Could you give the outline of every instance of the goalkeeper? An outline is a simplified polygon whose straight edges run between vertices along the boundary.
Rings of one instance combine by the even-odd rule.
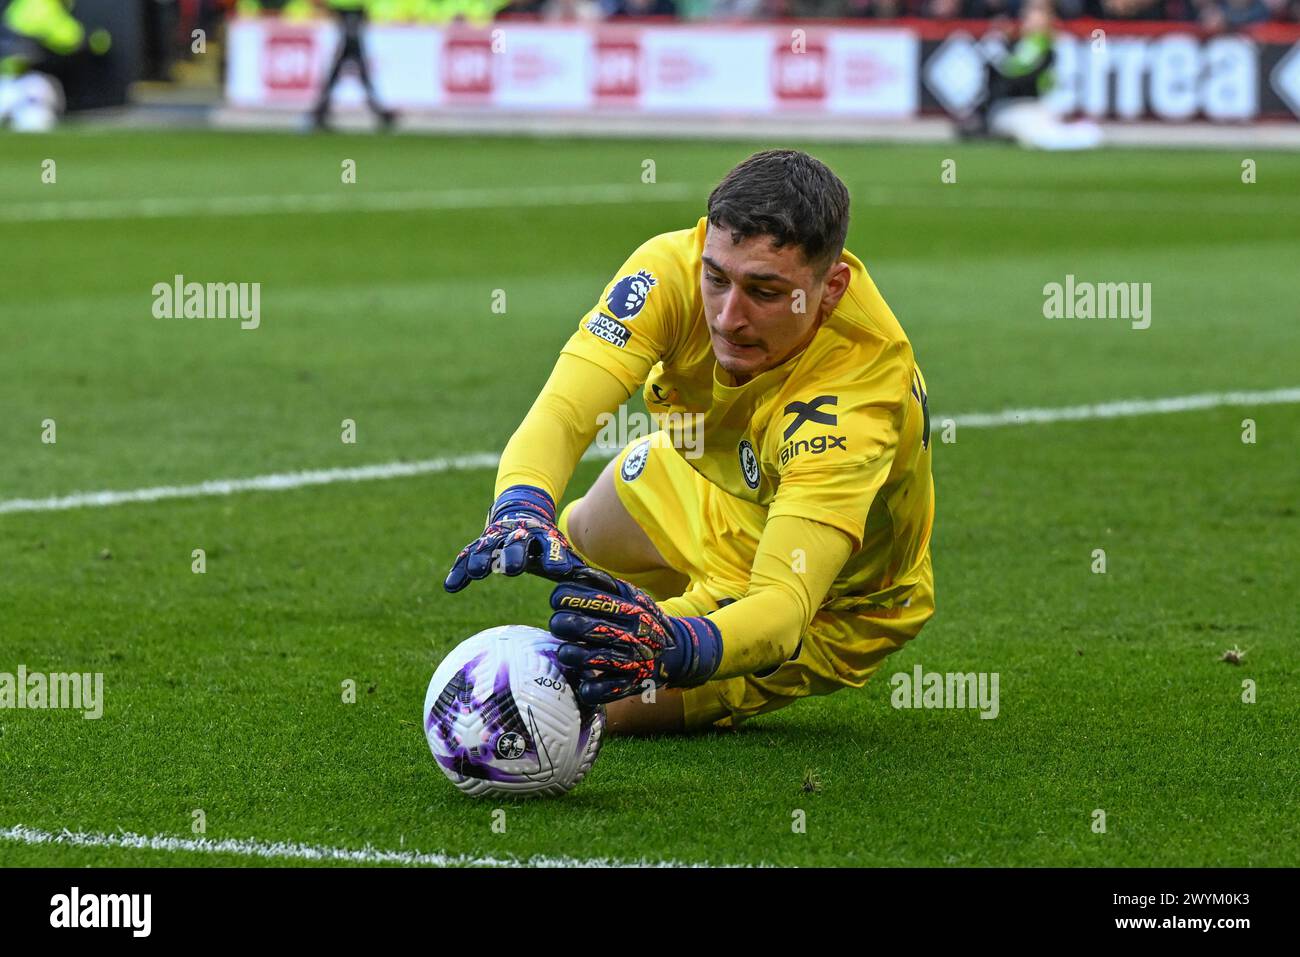
[[[756,154],[732,170],[709,197],[707,215],[690,228],[653,237],[632,254],[565,345],[548,381],[502,454],[488,526],[455,560],[444,586],[453,593],[496,569],[512,576],[527,571],[558,581],[551,598],[551,631],[565,642],[558,654],[582,702],[607,705],[609,728],[616,733],[653,733],[731,726],[805,697],[860,685],[934,613],[930,542],[934,506],[925,383],[906,336],[860,260],[843,249],[849,218],[849,192],[826,166],[803,152],[774,150]],[[600,420],[640,389],[667,428],[624,447],[584,496],[555,513],[575,466],[599,430]],[[687,427],[703,438],[683,443]]]

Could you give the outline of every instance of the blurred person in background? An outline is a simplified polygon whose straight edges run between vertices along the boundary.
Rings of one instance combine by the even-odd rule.
[[[1086,15],[1096,19],[1149,21],[1158,20],[1191,21],[1197,17],[1197,4],[1203,0],[1086,0],[1085,9]]]
[[[1268,10],[1270,20],[1275,21],[1284,22],[1289,19],[1295,19],[1294,15],[1290,17],[1288,7],[1291,5],[1290,0],[1263,0]],[[1297,2],[1294,8],[1296,13],[1300,13],[1300,2]]]
[[[967,8],[971,5],[964,0],[926,0],[922,10],[925,17],[931,19],[941,20],[962,18],[968,16]]]
[[[42,132],[53,128],[64,105],[62,79],[78,58],[105,55],[111,50],[112,40],[107,30],[97,29],[88,34],[82,23],[70,13],[71,0],[0,0],[0,124],[7,123],[19,131]]]
[[[1054,58],[1051,6],[1047,0],[1031,0],[1022,19],[1018,39],[1010,53],[998,60],[987,63],[986,92],[971,114],[958,127],[963,136],[981,137],[990,135],[991,115],[1006,101],[1021,99],[1035,99],[1049,88],[1053,79],[1051,69]]]
[[[106,30],[96,30],[88,36],[84,26],[70,11],[73,0],[0,0],[0,75],[18,76],[30,69],[41,69],[51,73],[59,67],[59,60],[83,54],[102,55],[111,48],[111,37]]]
[[[526,15],[537,16],[541,14],[545,5],[545,0],[512,0],[501,9],[500,13],[507,15]]]
[[[914,12],[908,0],[849,0],[845,12],[847,16],[876,19],[893,19],[919,14]]]
[[[612,19],[622,18],[675,17],[677,13],[677,6],[674,0],[608,0],[603,6],[606,17]]]
[[[604,15],[602,9],[594,0],[548,0],[543,9],[542,18],[549,22],[567,22],[590,23],[602,21]]]
[[[476,26],[485,26],[491,23],[498,14],[507,10],[519,12],[513,5],[501,0],[381,0],[387,3],[395,4],[394,13],[400,13],[398,19],[408,22],[420,22],[436,24],[444,24],[460,21]],[[540,2],[531,5],[531,12],[536,12],[541,6]]]
[[[835,18],[845,16],[845,0],[785,0],[783,7],[779,12],[769,9],[768,13],[781,17],[800,19]]]
[[[278,9],[279,16],[286,21],[295,22],[306,22],[317,18],[320,11],[319,0],[283,0]],[[258,12],[254,6],[255,0],[241,0],[239,8],[241,14],[253,16]]]
[[[764,0],[694,0],[684,0],[680,5],[680,11],[684,17],[698,20],[709,19],[722,21],[751,20],[761,18],[764,14]]]
[[[1024,5],[1018,0],[974,0],[969,4],[970,16],[979,19],[1001,19],[1012,20],[1020,16]],[[1050,14],[1050,1],[1047,5]]]
[[[993,137],[1012,140],[1023,146],[1042,149],[1088,149],[1100,145],[1101,129],[1092,122],[1064,123],[1042,99],[1053,86],[1054,40],[1053,13],[1050,0],[1027,0],[1023,8],[1018,39],[1009,53],[987,64],[986,93],[972,113],[958,121],[958,134],[967,138]]]
[[[334,64],[322,89],[314,114],[314,122],[317,129],[327,129],[330,104],[334,87],[339,79],[346,64],[354,65],[364,89],[369,108],[376,114],[383,128],[390,129],[395,121],[395,113],[383,107],[378,100],[366,63],[363,46],[363,33],[366,27],[368,7],[373,4],[373,0],[323,0],[323,6],[331,10],[338,18],[342,36]]]
[[[1263,0],[1203,0],[1198,18],[1200,25],[1209,32],[1235,31],[1259,23],[1266,22],[1272,18],[1272,11]]]

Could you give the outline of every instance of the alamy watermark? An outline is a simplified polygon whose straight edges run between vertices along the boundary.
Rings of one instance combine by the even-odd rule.
[[[52,928],[113,928],[130,929],[134,938],[150,937],[152,895],[148,893],[82,893],[79,887],[74,885],[67,894],[56,894],[50,900],[51,911],[49,922]]]
[[[1124,282],[1116,283],[1098,283],[1076,280],[1073,274],[1067,274],[1064,283],[1050,282],[1043,287],[1044,302],[1043,316],[1050,319],[1113,319],[1130,320],[1132,329],[1146,330],[1151,324],[1151,283]]]
[[[981,719],[995,719],[999,713],[999,673],[950,673],[924,672],[921,665],[916,664],[912,673],[900,672],[891,676],[890,683],[894,690],[891,694],[891,704],[896,709],[959,709],[964,708],[979,709]]]
[[[94,720],[103,716],[103,673],[54,673],[28,672],[25,665],[19,664],[16,674],[0,671],[0,709],[58,709],[81,710],[85,719]]]
[[[153,301],[152,313],[155,318],[180,319],[240,319],[240,329],[255,330],[260,326],[260,282],[247,283],[225,282],[186,282],[183,275],[177,273],[172,282],[158,282],[152,288]]]
[[[593,446],[603,451],[617,452],[636,440],[650,436],[654,437],[653,445],[677,448],[686,459],[697,459],[703,455],[703,413],[654,412],[650,413],[630,412],[622,405],[616,413],[601,413],[596,420],[599,427]]]

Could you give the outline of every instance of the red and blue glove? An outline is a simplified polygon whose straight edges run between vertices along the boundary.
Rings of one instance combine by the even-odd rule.
[[[554,613],[550,621],[550,632],[565,643],[558,649],[557,660],[569,673],[581,702],[592,707],[643,691],[647,680],[658,686],[686,687],[705,683],[716,671],[722,659],[722,639],[718,627],[706,617],[676,617],[666,614],[646,592],[597,569],[583,567],[554,589],[550,600]]]
[[[448,592],[459,592],[471,581],[485,578],[493,569],[493,562],[499,558],[499,568],[507,576],[517,576],[525,571],[558,581],[585,565],[573,554],[570,544],[557,526],[555,504],[548,493],[533,486],[517,485],[505,490],[494,504],[483,533],[458,554],[443,584]]]

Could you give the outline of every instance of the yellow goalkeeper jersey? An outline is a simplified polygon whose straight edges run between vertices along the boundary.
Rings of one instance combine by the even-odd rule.
[[[686,460],[707,480],[736,499],[762,507],[767,517],[792,516],[838,528],[853,540],[853,554],[837,575],[821,607],[829,610],[901,605],[930,567],[928,555],[934,509],[926,387],[907,337],[860,260],[846,250],[841,258],[851,269],[849,288],[802,353],[738,386],[715,361],[703,308],[700,283],[707,219],[702,217],[695,227],[653,237],[631,255],[562,350],[602,366],[622,382],[629,394],[643,386],[646,405],[681,447],[692,450]]]

